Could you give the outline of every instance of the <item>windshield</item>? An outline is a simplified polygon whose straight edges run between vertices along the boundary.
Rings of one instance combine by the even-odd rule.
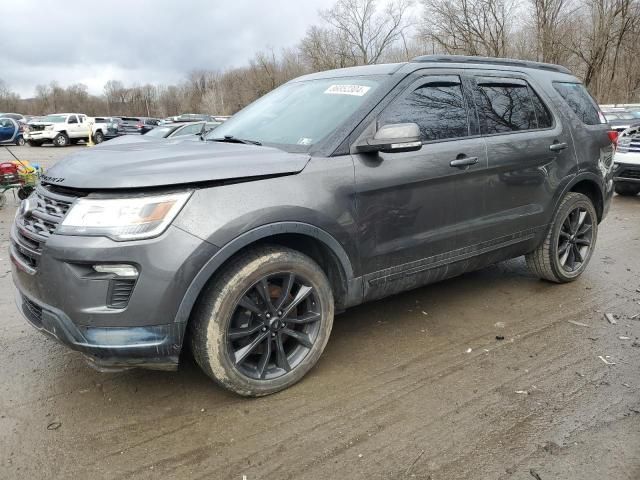
[[[166,127],[159,126],[145,133],[146,136],[155,137],[159,137],[164,138],[174,130],[178,127],[170,126],[172,127],[164,126]]]
[[[208,140],[230,137],[270,144],[310,146],[318,143],[337,128],[364,103],[365,99],[372,94],[380,81],[371,77],[347,77],[345,78],[321,79],[285,84],[251,104],[207,135]]]
[[[43,122],[58,123],[62,123],[66,122],[66,116],[58,115],[48,115],[44,117],[39,120]]]

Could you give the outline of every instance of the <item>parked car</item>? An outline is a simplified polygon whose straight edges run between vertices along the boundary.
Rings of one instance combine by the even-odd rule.
[[[0,118],[10,118],[24,123],[28,122],[25,116],[21,114],[15,113],[0,113]]]
[[[0,144],[14,144],[20,146],[24,145],[25,141],[23,135],[23,124],[15,119],[8,117],[0,117]]]
[[[640,119],[633,114],[629,112],[623,111],[618,111],[616,112],[605,112],[604,114],[610,126],[617,131],[621,132],[632,126],[636,124],[640,124]]]
[[[62,147],[82,141],[88,141],[90,133],[90,127],[85,114],[71,113],[59,113],[45,116],[38,121],[33,121],[28,124],[28,130],[25,130],[24,136],[29,145],[34,147],[38,147],[47,142],[52,142],[55,146]]]
[[[618,136],[617,148],[614,157],[614,187],[617,194],[624,196],[634,196],[640,193],[640,125],[625,130]]]
[[[203,122],[170,123],[161,125],[151,130],[145,134],[148,137],[168,138],[183,137],[189,137],[200,138],[208,133],[223,122]]]
[[[162,122],[158,119],[146,117],[127,117],[122,116],[118,117],[121,121],[118,128],[125,133],[123,134],[143,134],[159,125]]]
[[[516,60],[426,55],[404,64],[372,65],[311,74],[292,80],[251,104],[208,135],[205,142],[140,142],[110,144],[80,152],[50,168],[34,196],[21,205],[11,236],[12,273],[23,314],[31,324],[89,357],[93,365],[106,368],[175,368],[186,338],[197,362],[211,378],[240,395],[259,396],[282,390],[299,381],[317,362],[328,341],[335,312],[524,254],[529,267],[536,276],[555,283],[572,282],[586,270],[596,243],[599,223],[607,214],[612,194],[612,161],[614,136],[585,87],[564,67]]]
[[[105,117],[93,117],[88,119],[91,126],[92,138],[95,144],[99,144],[106,140],[125,134],[123,131],[119,131],[119,127],[122,123],[119,118]]]

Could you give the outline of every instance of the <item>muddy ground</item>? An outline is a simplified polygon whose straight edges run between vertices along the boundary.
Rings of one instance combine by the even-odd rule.
[[[598,245],[589,269],[576,283],[558,286],[539,281],[528,273],[521,258],[428,287],[349,310],[336,318],[332,337],[319,364],[301,383],[282,393],[256,400],[241,399],[218,388],[187,357],[177,373],[134,371],[104,375],[89,368],[78,353],[71,352],[28,326],[14,306],[7,254],[8,230],[15,206],[12,198],[0,216],[0,479],[78,478],[311,479],[534,479],[640,479],[640,315],[640,267],[640,198],[615,197],[609,216],[601,226]],[[49,162],[67,150],[21,148],[19,154]],[[615,313],[618,324],[609,324],[603,314]],[[0,161],[8,155],[0,150]]]

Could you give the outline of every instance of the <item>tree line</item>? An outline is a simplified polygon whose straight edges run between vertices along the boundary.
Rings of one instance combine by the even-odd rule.
[[[116,79],[106,82],[102,95],[91,95],[84,84],[62,86],[54,81],[36,86],[34,98],[22,99],[0,79],[0,111],[16,111],[27,114],[67,111],[76,111],[94,115],[139,115],[163,117],[186,113],[232,114],[264,94],[291,79],[309,72],[367,64],[406,61],[421,54],[455,54],[506,57],[555,63],[567,66],[580,78],[600,103],[638,102],[640,98],[640,62],[636,59],[640,40],[640,0],[394,0],[386,2],[372,0],[337,0],[333,7],[320,12],[321,23],[310,27],[297,45],[277,51],[272,49],[259,52],[242,68],[191,70],[181,83],[173,85],[125,85]]]

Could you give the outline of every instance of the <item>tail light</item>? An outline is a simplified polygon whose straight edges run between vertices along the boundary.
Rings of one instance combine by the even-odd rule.
[[[607,132],[608,134],[608,136],[612,144],[613,144],[615,148],[617,145],[618,140],[619,132],[615,130],[612,130]]]
[[[138,123],[136,126],[137,129],[142,129],[144,127],[143,123]]]

